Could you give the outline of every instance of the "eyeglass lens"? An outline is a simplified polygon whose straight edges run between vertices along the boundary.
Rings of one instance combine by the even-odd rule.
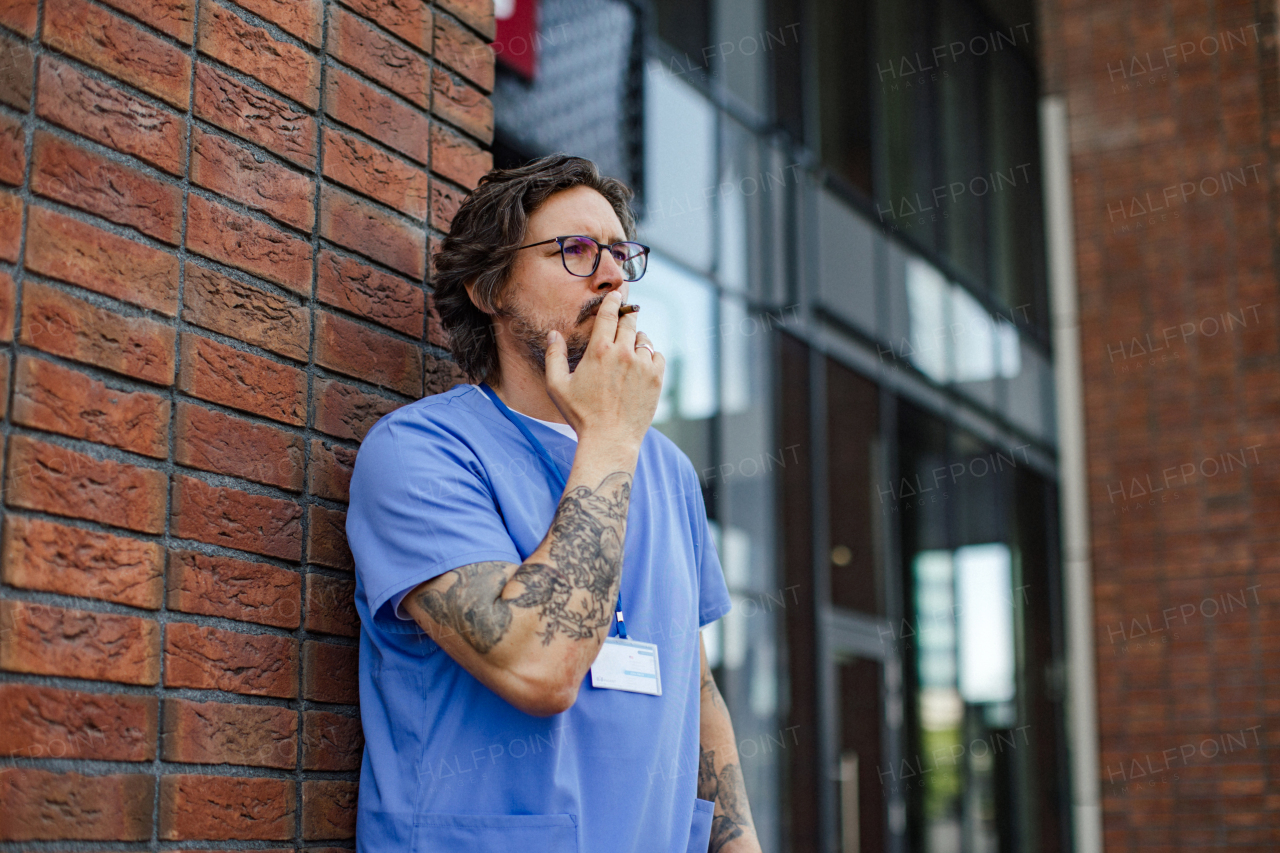
[[[597,255],[600,250],[598,244],[587,237],[566,237],[561,245],[565,268],[571,273],[580,276],[591,276],[597,265]],[[636,281],[643,275],[646,267],[647,255],[642,245],[634,242],[620,242],[613,244],[610,248],[614,258],[621,268],[625,281]]]

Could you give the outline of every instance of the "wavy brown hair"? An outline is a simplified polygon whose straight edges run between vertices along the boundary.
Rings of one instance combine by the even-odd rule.
[[[476,382],[497,379],[500,371],[498,353],[490,315],[496,311],[495,300],[507,286],[516,255],[515,249],[524,243],[528,219],[553,193],[579,186],[588,186],[609,200],[629,240],[634,238],[635,220],[628,204],[634,193],[622,181],[602,175],[591,160],[555,153],[513,169],[493,169],[482,178],[457,211],[448,234],[434,258],[434,302],[456,363]],[[474,300],[467,290],[467,283],[473,284]]]

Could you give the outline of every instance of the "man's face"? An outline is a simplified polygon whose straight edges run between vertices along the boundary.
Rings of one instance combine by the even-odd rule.
[[[553,242],[518,251],[509,282],[499,300],[494,320],[500,337],[505,333],[540,374],[545,372],[546,335],[552,328],[564,335],[567,344],[569,369],[574,371],[585,350],[594,326],[595,312],[607,293],[620,289],[625,303],[630,283],[624,282],[622,270],[609,252],[602,252],[596,272],[588,278],[569,274],[562,261],[559,244]],[[590,187],[578,186],[553,194],[529,217],[523,245],[568,235],[587,235],[607,245],[628,239],[614,210],[605,197]]]

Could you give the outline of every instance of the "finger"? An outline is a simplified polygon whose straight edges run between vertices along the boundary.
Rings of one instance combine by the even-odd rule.
[[[599,306],[592,332],[590,346],[597,347],[606,346],[613,343],[619,322],[618,311],[622,303],[621,292],[613,291],[607,295]]]
[[[644,349],[645,346],[652,347],[652,342],[646,333],[640,331],[636,333],[634,347],[637,352],[645,352],[649,354],[650,350]],[[652,352],[652,358],[657,356],[656,348]]]
[[[555,331],[551,331],[548,336],[548,343],[545,356],[545,376],[547,385],[558,390],[563,388],[567,385],[570,375],[567,359],[567,344],[563,336]]]
[[[615,340],[620,347],[625,346],[634,349],[636,342],[638,316],[638,312],[633,312],[619,317]]]

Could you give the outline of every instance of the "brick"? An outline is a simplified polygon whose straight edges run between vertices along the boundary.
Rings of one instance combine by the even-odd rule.
[[[354,76],[336,67],[327,69],[323,110],[332,118],[355,129],[425,165],[429,162],[430,148],[430,121],[423,112],[377,91]]]
[[[425,220],[428,207],[428,176],[424,170],[396,157],[387,154],[355,137],[326,127],[325,131],[324,176],[420,220]]]
[[[23,201],[17,194],[6,192],[0,192],[0,259],[12,263],[17,262],[21,241]]]
[[[85,0],[57,0],[46,7],[42,37],[42,43],[58,53],[74,57],[177,108],[185,110],[190,97],[191,60],[188,54],[120,16]]]
[[[13,278],[8,272],[0,271],[0,342],[12,342],[15,317],[16,299],[16,288]]]
[[[475,84],[485,92],[492,92],[494,85],[494,52],[488,43],[480,38],[473,32],[446,15],[437,14],[435,18],[434,57]]]
[[[164,557],[160,544],[10,514],[4,519],[4,562],[2,570],[4,582],[16,587],[98,599],[155,611],[160,606],[164,584]]]
[[[174,245],[180,241],[182,195],[180,186],[163,182],[94,153],[42,130],[37,130],[34,135],[31,189],[34,193],[95,214],[116,223],[134,228],[144,234]]]
[[[194,111],[195,115],[249,141],[260,145],[306,169],[314,168],[317,133],[315,120],[305,113],[295,110],[286,103],[241,83],[203,62],[199,62],[196,69]]]
[[[35,34],[37,23],[37,0],[0,0],[0,23],[30,38]]]
[[[349,500],[349,485],[356,453],[354,449],[312,438],[311,443],[311,462],[308,472],[308,493],[332,500],[345,502]]]
[[[165,686],[217,690],[252,695],[294,698],[297,692],[297,641],[289,637],[262,634],[252,635],[183,623],[171,623],[166,627],[165,646]]]
[[[420,0],[341,0],[346,6],[419,49],[430,54],[432,49],[432,9]]]
[[[308,578],[305,628],[309,631],[352,637],[359,636],[360,622],[354,605],[355,582],[312,573]]]
[[[302,439],[269,425],[260,424],[184,402],[179,402],[175,430],[175,461],[186,466],[242,478],[299,492],[302,486],[304,454]]]
[[[159,677],[159,625],[154,621],[131,616],[76,610],[9,600],[0,601],[0,670],[143,685],[155,685]]]
[[[181,342],[181,367],[178,380],[178,389],[193,396],[296,426],[305,423],[306,375],[299,369],[264,358],[194,334],[184,333]]]
[[[283,841],[292,840],[296,821],[295,782],[281,779],[185,775],[168,775],[160,779],[159,837],[164,841],[197,840],[270,840]]]
[[[138,379],[161,385],[172,384],[174,371],[174,331],[172,327],[141,317],[127,317],[70,295],[54,287],[29,281],[24,288],[23,312],[20,330],[20,342],[42,350]]]
[[[465,187],[475,187],[481,177],[493,168],[492,154],[482,149],[472,141],[434,122],[431,127],[432,171]]]
[[[307,560],[311,563],[337,569],[353,571],[354,563],[345,535],[345,525],[346,513],[313,504],[308,507],[308,525]]]
[[[328,304],[373,321],[415,338],[422,337],[425,315],[425,297],[422,289],[399,277],[385,273],[353,259],[343,257],[324,249],[320,255],[317,289],[317,298]]]
[[[481,34],[487,41],[492,42],[496,37],[496,26],[493,3],[488,0],[439,0],[439,6],[454,15],[469,26]]]
[[[6,115],[0,115],[0,182],[16,186],[23,184],[26,164],[25,145],[25,136],[20,120]]]
[[[399,219],[383,209],[328,184],[321,188],[320,233],[324,238],[368,257],[420,281],[425,276],[425,231]]]
[[[0,840],[11,841],[84,840],[93,841],[146,841],[151,839],[155,781],[151,775],[139,774],[88,776],[72,773],[58,773],[35,769],[10,767],[0,771],[0,798],[6,805],[0,816]]]
[[[491,143],[493,136],[493,105],[489,98],[473,87],[441,68],[432,67],[433,101],[432,106],[433,113],[448,121],[485,144]]]
[[[147,533],[161,533],[164,528],[166,477],[163,471],[95,458],[25,436],[12,435],[9,442],[6,499],[7,505],[110,524]]]
[[[362,379],[373,384],[385,386],[415,398],[421,395],[422,371],[422,353],[414,345],[368,328],[328,312],[319,312],[317,318],[315,358],[317,363],[332,370]]]
[[[302,835],[304,840],[334,840],[355,838],[356,811],[358,783],[333,780],[303,782]]]
[[[191,194],[188,203],[187,247],[196,253],[280,285],[303,295],[309,295],[312,275],[312,254],[310,244],[305,240],[287,233],[269,224],[236,212],[223,205]]]
[[[275,24],[285,31],[316,48],[321,47],[322,33],[322,9],[321,0],[237,0],[238,5]]]
[[[432,227],[445,232],[449,230],[454,217],[466,197],[466,192],[450,185],[440,180],[433,180],[431,187],[430,208],[430,223]]]
[[[183,120],[169,109],[155,106],[129,94],[115,85],[91,78],[67,65],[44,56],[40,58],[37,76],[37,114],[44,119],[123,153],[135,156],[173,175],[182,173],[185,153],[185,126]]]
[[[142,21],[184,43],[190,45],[193,39],[194,19],[194,0],[104,0],[105,3]]]
[[[303,699],[336,704],[357,704],[359,687],[357,678],[358,650],[355,646],[343,646],[307,640],[303,645]]]
[[[0,32],[0,101],[25,113],[29,107],[32,93],[34,72],[34,55],[28,45],[9,35]]]
[[[200,702],[170,697],[165,704],[163,744],[163,758],[167,761],[196,764],[224,764],[292,769],[296,766],[298,713],[291,709],[273,706],[232,704],[220,702]]]
[[[40,274],[72,283],[103,294],[171,317],[176,315],[179,277],[179,260],[175,255],[108,232],[100,228],[35,204],[30,211],[25,267]]]
[[[345,772],[358,771],[361,767],[364,739],[359,718],[346,716],[324,711],[303,711],[303,769],[312,771]]]
[[[29,684],[0,683],[0,754],[15,757],[149,762],[155,759],[158,724],[158,699],[153,696],[116,695],[79,692]],[[324,755],[338,755],[343,741],[339,724],[333,722],[323,733],[330,736],[324,742]]]
[[[316,376],[314,388],[314,424],[316,428],[334,437],[361,441],[371,427],[384,415],[400,407],[404,402],[368,393],[348,384]]]
[[[309,232],[314,224],[315,183],[313,179],[267,158],[245,146],[197,127],[193,131],[192,182],[254,209],[259,210],[288,225]]]
[[[183,293],[183,320],[299,361],[307,361],[310,338],[310,313],[297,301],[231,278],[221,273],[188,263],[186,273],[186,281]]]
[[[278,92],[315,110],[319,104],[319,60],[309,51],[273,37],[268,30],[251,24],[227,7],[209,2],[202,5],[199,47],[200,51],[249,76]]]
[[[301,607],[301,577],[298,573],[266,564],[182,550],[170,550],[166,602],[168,609],[293,629],[299,627]]]
[[[424,396],[444,393],[459,384],[466,383],[470,380],[457,364],[451,361],[426,354],[424,358]]]
[[[230,488],[210,486],[190,477],[179,475],[174,477],[174,495],[171,522],[173,535],[287,560],[299,561],[301,557],[301,523],[302,507],[291,501],[251,494]]]
[[[13,398],[13,420],[21,425],[108,445],[161,459],[168,456],[168,427],[170,416],[170,402],[159,395],[143,392],[128,392],[110,388],[103,382],[58,364],[23,354],[18,357]]]
[[[423,109],[429,107],[428,64],[420,54],[371,26],[358,16],[334,6],[330,25],[331,39],[328,50],[335,59],[359,71]]]

